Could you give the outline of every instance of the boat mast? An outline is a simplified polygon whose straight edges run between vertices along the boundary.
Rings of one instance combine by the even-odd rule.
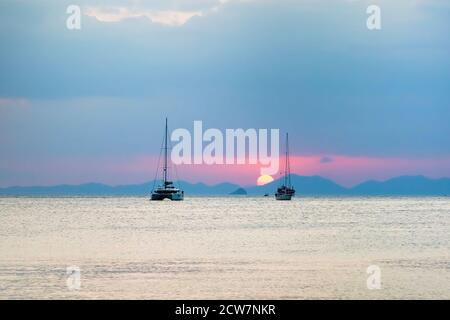
[[[284,186],[288,186],[287,182],[288,178],[288,145],[288,133],[286,133],[286,137],[285,154],[285,165],[284,182]]]
[[[288,132],[286,138],[287,155],[287,167],[288,179],[288,183],[289,187],[291,187],[291,183],[290,168],[289,150],[288,134]]]
[[[167,183],[167,147],[168,129],[167,122],[167,118],[166,116],[165,131],[165,139],[164,156],[164,187],[166,187]]]

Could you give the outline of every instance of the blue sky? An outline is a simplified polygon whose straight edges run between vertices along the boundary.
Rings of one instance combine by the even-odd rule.
[[[450,159],[450,40],[448,36],[450,5],[445,1],[290,1],[232,1],[201,0],[175,1],[7,1],[0,2],[0,36],[2,47],[0,54],[0,185],[81,182],[87,180],[115,183],[149,179],[154,168],[131,177],[117,171],[103,171],[91,164],[120,161],[158,153],[163,117],[168,114],[172,128],[191,128],[193,120],[203,120],[206,127],[229,128],[280,128],[291,133],[293,153],[299,155],[361,157],[392,159],[429,159],[429,166],[439,159],[439,167],[432,175],[445,176],[450,175],[450,166],[441,160]],[[369,31],[366,27],[366,7],[374,2],[382,9],[382,31]],[[82,30],[75,31],[66,29],[66,9],[69,4],[79,4],[82,9]],[[45,163],[62,162],[79,158],[80,167],[71,174],[46,167]],[[425,164],[406,173],[427,174]],[[83,172],[103,172],[95,176],[78,175]],[[364,178],[370,178],[374,175],[369,170]]]

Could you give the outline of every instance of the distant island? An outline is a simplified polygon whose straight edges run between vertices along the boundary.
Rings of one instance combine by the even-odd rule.
[[[234,191],[229,194],[231,195],[246,195],[248,194],[246,190],[243,188],[239,188]]]
[[[383,181],[368,181],[350,188],[344,187],[328,179],[318,176],[307,176],[291,175],[292,183],[296,188],[298,196],[423,196],[450,196],[450,178],[431,179],[423,176],[402,176]],[[96,183],[92,183],[76,185],[34,186],[25,187],[20,186],[0,188],[0,195],[5,196],[148,196],[153,186],[153,181],[141,184],[112,186]],[[276,180],[264,186],[249,186],[245,187],[230,183],[224,183],[213,185],[207,185],[203,183],[180,182],[187,196],[192,195],[241,195],[246,193],[251,196],[262,196],[266,194],[272,194],[280,182]]]

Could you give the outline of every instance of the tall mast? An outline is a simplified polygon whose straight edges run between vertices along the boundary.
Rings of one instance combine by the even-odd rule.
[[[164,187],[166,187],[167,177],[167,147],[168,131],[167,118],[166,116],[165,131],[165,139],[164,156]]]
[[[286,137],[285,154],[285,166],[284,181],[284,185],[287,186],[288,172],[288,133],[286,133]]]
[[[290,168],[289,150],[288,134],[287,132],[286,142],[287,154],[287,165],[288,181],[289,187],[291,187],[291,183]]]

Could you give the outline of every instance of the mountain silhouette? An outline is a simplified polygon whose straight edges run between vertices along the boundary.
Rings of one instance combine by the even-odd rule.
[[[0,195],[27,196],[38,196],[40,195],[59,196],[138,196],[149,195],[154,185],[153,181],[147,183],[131,185],[108,186],[108,185],[96,183],[91,183],[76,185],[37,186],[25,187],[18,186],[5,188],[0,188]],[[224,195],[229,194],[239,188],[239,185],[228,183],[222,183],[211,186],[203,183],[196,183],[194,184],[181,181],[179,184],[187,194],[196,195]]]
[[[356,195],[436,195],[441,196],[446,195],[450,195],[450,178],[430,179],[423,176],[402,176],[383,181],[368,181],[360,184],[351,189],[349,193]]]
[[[328,179],[318,176],[300,176],[293,174],[290,179],[296,191],[297,196],[411,196],[450,196],[450,178],[432,179],[421,176],[402,176],[383,181],[368,181],[351,188],[343,187]],[[111,186],[98,183],[91,183],[76,185],[37,186],[25,187],[20,186],[0,188],[0,195],[19,196],[149,196],[153,186],[153,181],[141,184]],[[180,181],[180,185],[187,195],[230,195],[242,186],[230,183],[222,183],[214,185],[209,185],[202,183],[192,183]],[[250,195],[256,196],[275,193],[277,187],[283,182],[282,178],[265,185],[245,187],[245,191]]]
[[[293,174],[291,176],[291,183],[295,189],[297,195],[344,195],[348,193],[348,189],[345,188],[328,179],[317,176],[300,176]],[[263,186],[258,186],[247,188],[246,189],[249,195],[270,194],[274,194],[278,186],[285,180],[281,178]]]

